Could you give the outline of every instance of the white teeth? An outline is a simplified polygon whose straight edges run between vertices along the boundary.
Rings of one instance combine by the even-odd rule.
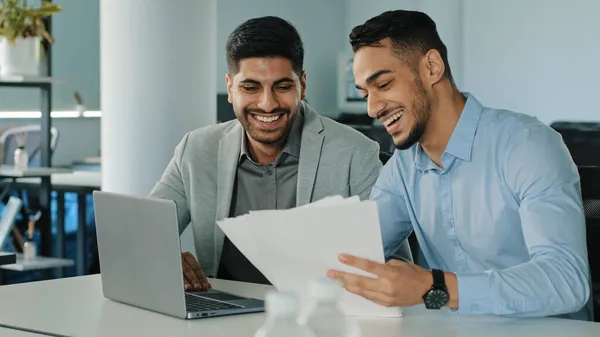
[[[278,115],[270,117],[266,117],[258,115],[254,115],[255,118],[262,122],[269,123],[273,122],[277,120],[282,116],[280,115]]]
[[[403,114],[403,112],[399,112],[391,116],[384,121],[384,125],[387,126],[394,122],[395,121],[401,118]]]

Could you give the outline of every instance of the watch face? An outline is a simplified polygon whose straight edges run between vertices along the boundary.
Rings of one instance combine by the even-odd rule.
[[[444,291],[439,289],[433,289],[427,294],[425,302],[427,308],[435,309],[439,309],[441,308],[449,302],[449,298],[448,294]]]

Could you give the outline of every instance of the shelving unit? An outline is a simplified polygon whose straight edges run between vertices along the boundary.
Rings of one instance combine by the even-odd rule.
[[[41,167],[50,169],[52,167],[50,142],[51,138],[50,129],[51,131],[52,85],[52,48],[51,44],[44,42],[45,59],[40,70],[41,77],[7,78],[0,77],[0,87],[15,87],[38,88],[40,91],[40,107],[41,115],[40,119],[41,129]],[[40,179],[39,199],[41,215],[39,222],[42,243],[40,249],[40,254],[46,256],[52,256],[52,236],[50,210],[51,190],[52,190],[50,173],[46,175],[39,175]],[[44,19],[47,31],[51,34],[52,23],[51,16]],[[62,245],[59,245],[57,255],[61,256],[61,251]],[[14,176],[4,175],[0,174],[3,178],[15,178]],[[51,2],[51,0],[42,0],[44,1]]]

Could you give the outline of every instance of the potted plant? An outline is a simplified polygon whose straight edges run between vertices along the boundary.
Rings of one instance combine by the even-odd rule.
[[[30,76],[37,76],[39,73],[39,62],[41,55],[41,39],[45,40],[49,43],[53,43],[54,39],[46,29],[43,19],[60,12],[63,9],[59,5],[46,1],[42,1],[41,5],[36,8],[28,6],[27,0],[0,0],[0,76],[13,76],[17,75]]]

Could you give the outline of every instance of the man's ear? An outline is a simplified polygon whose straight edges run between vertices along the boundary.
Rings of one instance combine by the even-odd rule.
[[[425,55],[422,60],[425,69],[424,73],[424,77],[430,86],[432,86],[437,83],[441,81],[444,77],[445,71],[445,65],[440,53],[434,49],[430,49]]]
[[[228,98],[228,102],[231,103],[232,103],[232,95],[233,79],[229,73],[228,72],[225,76],[227,88]]]
[[[301,78],[300,76],[301,94],[301,100],[305,100],[306,94],[306,71],[302,71]]]

